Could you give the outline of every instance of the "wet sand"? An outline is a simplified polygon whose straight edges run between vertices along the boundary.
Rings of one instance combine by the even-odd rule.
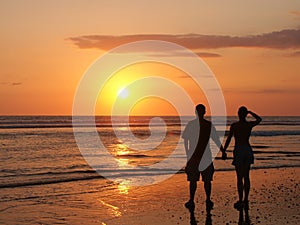
[[[2,201],[0,208],[0,224],[80,224],[123,225],[152,225],[163,224],[167,225],[182,224],[190,224],[190,213],[183,205],[188,199],[188,184],[185,174],[177,174],[169,179],[159,184],[143,187],[130,187],[126,184],[116,185],[111,182],[103,180],[93,180],[72,182],[33,187],[6,189],[1,190]],[[251,184],[249,217],[251,222],[248,224],[299,224],[300,218],[299,179],[300,168],[281,168],[279,169],[267,169],[251,170]],[[233,205],[237,200],[236,182],[234,171],[218,172],[214,176],[212,195],[212,199],[215,204],[214,208],[209,215],[205,209],[205,197],[202,181],[198,182],[198,187],[196,195],[195,221],[191,224],[237,224],[241,217],[240,212],[234,209]]]

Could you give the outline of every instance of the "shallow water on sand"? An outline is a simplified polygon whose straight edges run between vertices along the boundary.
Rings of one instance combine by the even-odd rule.
[[[159,190],[153,195],[143,196],[143,191],[138,191],[139,202],[135,203],[135,195],[127,195],[132,179],[142,179],[141,182],[152,181],[165,175],[168,177],[176,173],[183,173],[183,169],[175,170],[178,159],[185,160],[180,123],[177,117],[163,117],[167,125],[166,134],[162,123],[156,123],[149,132],[149,121],[152,117],[132,117],[130,129],[139,140],[137,142],[126,136],[127,128],[121,116],[115,129],[125,133],[125,140],[117,139],[108,117],[96,117],[97,132],[107,150],[106,154],[94,152],[84,157],[91,158],[96,156],[100,159],[97,168],[91,168],[83,157],[77,146],[72,129],[72,118],[64,116],[12,117],[1,116],[0,123],[0,223],[9,224],[32,224],[37,222],[41,224],[65,223],[80,224],[82,220],[88,219],[90,223],[101,224],[105,221],[120,217],[124,214],[148,204],[147,200],[151,197],[152,202],[162,201]],[[300,167],[300,117],[264,117],[261,125],[254,128],[251,140],[255,156],[255,163],[252,168]],[[232,156],[232,144],[228,152],[229,160],[223,162],[218,154],[214,162],[217,171],[229,171],[234,169],[231,164]],[[170,156],[177,145],[181,151],[173,157],[174,163],[160,170],[150,169],[149,165],[153,165]],[[81,117],[81,132],[89,138],[89,129],[91,122],[90,117]],[[152,134],[152,144],[159,146],[153,150],[144,150],[148,147],[145,140]],[[113,168],[107,163],[108,156],[116,158],[118,163],[117,168]],[[115,182],[105,178],[106,173],[112,175]],[[228,125],[237,118],[228,117]],[[183,124],[192,119],[192,117],[185,117]],[[166,190],[171,197],[174,189]],[[160,143],[161,135],[165,135],[162,143]],[[154,204],[146,207],[161,207]],[[212,150],[217,150],[213,143]],[[18,217],[13,216],[18,212]],[[130,149],[127,144],[131,145]]]

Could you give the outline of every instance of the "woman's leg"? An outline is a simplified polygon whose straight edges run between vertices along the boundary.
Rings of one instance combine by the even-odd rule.
[[[204,183],[204,187],[206,195],[206,200],[209,201],[210,201],[211,194],[212,184],[211,186],[211,181],[205,181]]]
[[[248,200],[250,189],[250,175],[249,177],[250,169],[250,165],[246,165],[244,168],[245,173],[244,174],[244,188],[245,192],[244,201],[247,202],[248,202]]]
[[[235,166],[236,173],[237,177],[237,185],[239,200],[241,203],[243,200],[243,196],[244,186],[243,182],[244,174],[244,167],[242,166]]]

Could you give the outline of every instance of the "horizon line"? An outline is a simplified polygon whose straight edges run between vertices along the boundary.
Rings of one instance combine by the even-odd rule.
[[[0,114],[0,117],[19,117],[26,116],[30,117],[39,116],[49,116],[58,117],[67,116],[71,117],[75,116],[71,114]],[[174,117],[179,115],[145,115],[139,114],[137,115],[129,115],[131,117],[131,116],[142,117],[148,117],[152,116],[157,117]],[[260,115],[263,117],[300,117],[300,115]],[[76,116],[80,117],[81,116],[91,117],[96,116],[101,116],[106,117],[113,116],[111,115],[106,114],[100,115],[100,114],[98,115],[76,115]],[[183,115],[180,117],[190,117],[195,116],[194,114],[192,115]],[[128,115],[124,115],[120,114],[121,115],[114,115],[115,116],[124,117],[128,116]],[[231,117],[235,116],[238,117],[238,115],[226,115],[227,117]],[[214,117],[225,117],[222,115],[217,115]],[[212,115],[208,114],[204,116],[206,116],[210,117]]]

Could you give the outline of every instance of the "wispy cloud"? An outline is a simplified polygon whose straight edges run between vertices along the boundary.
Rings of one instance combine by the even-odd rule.
[[[187,52],[171,51],[165,51],[167,52],[159,53],[152,53],[150,52],[146,55],[150,56],[157,57],[187,57],[191,56],[191,54],[187,54]],[[204,52],[193,52],[197,55],[204,58],[209,57],[221,57],[221,55],[216,53]],[[150,48],[149,51],[151,50]]]
[[[23,83],[21,82],[14,82],[10,84],[14,86],[20,85]]]
[[[300,57],[300,51],[297,51],[292,53],[288,56],[293,57]]]
[[[199,53],[196,52],[197,55],[201,57],[221,57],[221,55],[216,53],[202,52],[197,52]]]
[[[223,89],[224,92],[231,93],[237,93],[242,94],[240,93],[255,94],[275,94],[292,93],[299,93],[299,90],[297,89],[286,89],[266,88],[262,89],[252,88],[254,89],[248,88],[243,89],[237,88],[239,89]]]
[[[244,36],[235,36],[213,35],[189,34],[178,35],[162,34],[146,34],[124,35],[120,36],[100,35],[87,35],[69,38],[77,47],[85,49],[88,48],[95,48],[103,50],[109,50],[119,45],[136,41],[145,40],[160,40],[173,42],[196,51],[200,49],[212,49],[232,47],[251,47],[268,48],[277,49],[300,48],[300,29],[289,29],[256,35]],[[206,53],[202,56],[210,57],[216,57],[215,53]]]
[[[300,11],[294,11],[296,10],[288,12],[296,19],[300,19]]]
[[[22,85],[22,82],[0,82],[1,85],[15,86]]]

